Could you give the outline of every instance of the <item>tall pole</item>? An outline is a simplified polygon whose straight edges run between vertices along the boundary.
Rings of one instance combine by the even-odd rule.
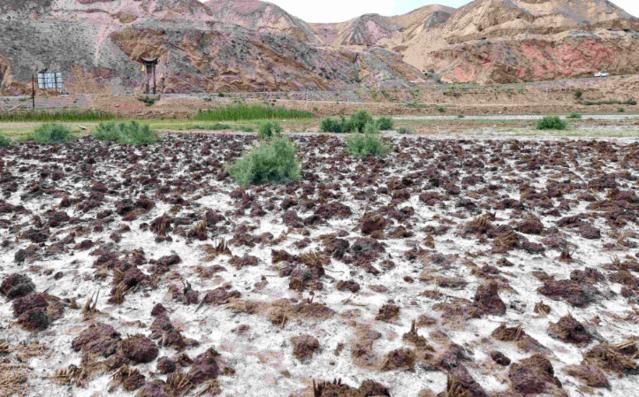
[[[34,72],[32,75],[32,92],[31,96],[32,102],[32,109],[35,110],[35,98],[36,94],[35,85],[35,81],[36,77]]]

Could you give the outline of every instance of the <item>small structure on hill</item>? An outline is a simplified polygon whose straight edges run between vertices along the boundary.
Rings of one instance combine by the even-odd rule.
[[[145,94],[150,95],[154,95],[157,93],[156,80],[156,69],[158,62],[158,58],[140,58],[140,62],[141,62],[146,73],[145,78]]]

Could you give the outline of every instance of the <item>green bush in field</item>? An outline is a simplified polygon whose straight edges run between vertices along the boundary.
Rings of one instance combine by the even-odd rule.
[[[385,117],[380,117],[377,121],[377,125],[381,131],[388,131],[393,129],[394,125],[393,121],[391,118]]]
[[[262,140],[269,140],[275,137],[280,136],[283,130],[279,124],[275,122],[265,122],[260,125],[258,130],[259,138]]]
[[[331,118],[326,118],[321,121],[320,125],[320,129],[322,132],[339,133],[347,132],[345,130],[345,126],[346,120],[343,118],[339,120]]]
[[[160,137],[147,125],[138,123],[135,120],[128,123],[117,123],[113,122],[101,123],[92,134],[95,139],[113,142],[124,145],[146,145],[155,143],[160,141]]]
[[[358,110],[352,115],[350,120],[351,122],[351,127],[348,131],[355,132],[364,132],[364,129],[368,123],[374,122],[372,115],[368,111],[362,110]]]
[[[256,185],[268,183],[280,183],[299,180],[301,176],[300,166],[296,158],[296,147],[285,138],[277,138],[270,141],[262,142],[259,146],[252,149],[246,153],[237,161],[227,167],[228,172],[238,184],[245,187],[251,185]]]
[[[62,125],[58,124],[50,124],[44,124],[39,127],[30,134],[28,135],[27,139],[42,144],[58,144],[66,142],[73,138],[71,131],[66,127]]]
[[[616,110],[620,113],[624,113],[625,112],[625,108],[618,108],[618,110]]]
[[[376,120],[373,117],[370,113],[364,110],[359,110],[353,114],[350,118],[341,117],[341,119],[327,118],[323,119],[320,123],[320,129],[322,132],[341,133],[356,132],[363,133],[369,124],[376,125],[377,129],[385,131],[393,129],[393,120],[386,117],[382,117]]]
[[[537,122],[537,130],[565,130],[567,127],[567,123],[559,117],[555,116],[547,116]]]
[[[404,135],[410,134],[411,132],[408,128],[402,127],[398,129],[398,133]]]
[[[567,118],[570,119],[581,119],[582,117],[583,116],[579,113],[575,112],[572,112],[568,114]]]
[[[11,140],[7,137],[1,134],[0,135],[0,147],[7,147],[11,145]]]
[[[350,155],[357,157],[382,156],[386,155],[390,151],[390,147],[384,143],[380,135],[378,134],[367,134],[358,135],[360,134],[350,136],[347,140],[347,150]]]

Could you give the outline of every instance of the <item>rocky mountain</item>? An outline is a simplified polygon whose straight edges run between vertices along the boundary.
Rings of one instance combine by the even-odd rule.
[[[288,34],[298,40],[317,44],[319,41],[310,25],[302,20],[291,15],[279,7],[271,3],[255,0],[209,0],[206,4],[212,12],[216,20],[234,24],[253,30]]]
[[[139,62],[141,57],[158,59],[157,79],[162,92],[271,91],[332,90],[349,87],[406,88],[423,81],[425,71],[446,81],[490,83],[541,80],[588,75],[603,68],[614,74],[636,73],[639,69],[639,21],[606,0],[476,0],[459,9],[435,5],[423,7],[405,15],[391,17],[369,14],[337,24],[309,24],[270,3],[253,0],[211,0],[206,3],[195,0],[4,0],[0,5],[0,90],[5,93],[28,92],[32,72],[46,69],[64,72],[68,90],[113,93],[130,93],[141,89],[144,75]]]
[[[12,93],[28,92],[33,72],[46,69],[64,72],[69,91],[89,90],[93,92],[124,93],[142,89],[144,76],[139,59],[144,58],[158,58],[157,78],[161,92],[275,91],[324,90],[344,88],[363,82],[372,86],[407,87],[423,78],[419,70],[404,63],[401,56],[383,48],[366,48],[350,50],[324,47],[313,41],[314,32],[306,24],[271,5],[254,1],[212,2],[204,4],[196,0],[49,0],[43,1],[5,1],[0,18],[0,81],[3,92]]]
[[[553,79],[589,75],[595,71],[605,69],[615,74],[636,73],[639,69],[639,55],[635,49],[639,44],[639,21],[606,0],[476,0],[454,12],[448,21],[432,29],[428,29],[403,43],[406,47],[402,54],[407,62],[423,70],[434,70],[446,81],[509,82]]]

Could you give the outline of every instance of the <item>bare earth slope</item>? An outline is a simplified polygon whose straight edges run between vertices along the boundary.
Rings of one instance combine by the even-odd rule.
[[[98,80],[107,91],[125,91],[140,87],[143,75],[138,61],[141,56],[159,58],[158,78],[162,92],[219,91],[223,90],[272,91],[337,89],[362,81],[372,85],[405,86],[421,79],[420,71],[405,64],[400,56],[382,49],[348,50],[315,47],[311,41],[274,29],[248,29],[233,23],[219,22],[224,16],[196,0],[146,1],[127,0],[121,1],[56,0],[46,4],[34,2],[5,4],[0,31],[0,79],[2,90],[14,93],[27,91],[32,71],[48,68],[65,72],[70,89],[81,86],[87,81]],[[242,22],[234,18],[231,22]]]

